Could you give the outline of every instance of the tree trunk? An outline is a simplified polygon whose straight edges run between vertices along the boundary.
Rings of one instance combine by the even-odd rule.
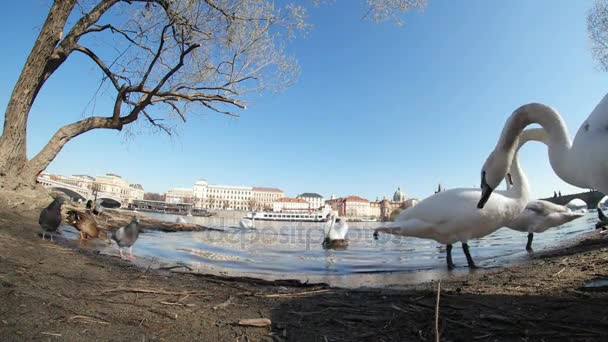
[[[23,179],[21,174],[27,163],[26,150],[26,136],[27,120],[32,104],[43,84],[58,66],[53,57],[57,43],[61,40],[64,26],[77,0],[56,0],[52,5],[46,20],[30,53],[12,93],[6,109],[3,133],[0,139],[0,187],[16,189],[24,185],[34,186],[35,181]]]

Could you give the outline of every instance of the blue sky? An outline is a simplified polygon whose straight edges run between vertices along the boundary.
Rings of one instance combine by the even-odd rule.
[[[199,178],[218,184],[277,186],[291,196],[304,192],[317,192],[325,196],[355,194],[371,199],[391,194],[399,185],[409,197],[426,198],[440,182],[449,188],[478,186],[480,166],[494,146],[507,116],[518,106],[533,101],[549,104],[561,111],[572,135],[607,91],[608,74],[598,71],[591,57],[585,19],[593,1],[515,0],[506,2],[476,0],[462,1],[430,0],[426,11],[409,13],[402,28],[391,23],[377,24],[361,20],[363,10],[347,0],[311,10],[312,31],[291,46],[303,70],[297,83],[282,93],[258,96],[239,119],[212,113],[189,117],[188,124],[179,126],[177,138],[138,130],[132,137],[116,131],[93,131],[71,140],[48,168],[49,172],[65,174],[89,174],[118,173],[132,182],[142,183],[146,191],[163,192],[172,187],[189,187]],[[98,71],[83,57],[72,57],[46,85],[33,107],[28,128],[28,156],[35,154],[59,127],[92,113],[105,116],[110,109],[103,100],[90,104],[99,76]],[[4,52],[1,56],[0,106],[4,108],[51,1],[34,0],[10,3],[0,15]],[[546,147],[536,143],[523,148],[520,159],[531,182],[533,197],[544,197],[559,189],[564,193],[578,191],[555,176],[548,162]]]

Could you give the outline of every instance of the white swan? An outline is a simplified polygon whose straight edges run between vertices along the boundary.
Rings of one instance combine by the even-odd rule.
[[[492,192],[500,183],[509,168],[516,145],[516,138],[528,124],[539,123],[548,133],[549,138],[546,142],[549,152],[550,163],[555,173],[564,181],[575,186],[588,189],[596,189],[604,194],[608,194],[608,155],[604,152],[608,143],[608,94],[600,102],[581,126],[578,131],[572,143],[568,130],[559,113],[555,110],[543,104],[533,103],[522,106],[515,110],[506,122],[501,135],[495,149],[488,158],[482,169],[482,182],[483,195],[479,203],[481,209]]]
[[[447,265],[450,270],[454,267],[451,254],[452,244],[460,240],[470,268],[476,268],[475,264],[469,252],[468,240],[485,236],[504,226],[512,221],[522,213],[528,201],[528,183],[525,175],[519,166],[515,150],[509,177],[515,185],[506,191],[499,191],[489,199],[482,210],[475,209],[482,190],[473,188],[456,188],[436,193],[404,211],[394,221],[376,229],[374,234],[377,238],[378,232],[432,239],[447,245]],[[524,131],[519,139],[515,138],[520,146],[530,140],[538,140],[544,132],[541,128]]]
[[[328,214],[329,218],[324,226],[325,238],[323,242],[323,246],[331,246],[338,247],[348,245],[348,241],[346,239],[346,235],[348,231],[348,224],[344,221],[333,214]]]
[[[255,229],[255,213],[251,213],[249,218],[248,216],[247,216],[241,219],[240,222],[240,226],[241,228],[250,229]]]
[[[572,211],[567,207],[542,200],[533,200],[528,203],[524,211],[513,221],[505,226],[516,231],[528,232],[528,240],[526,246],[526,250],[530,251],[534,233],[541,233],[552,227],[555,227],[569,222],[580,217],[585,216],[581,213],[577,213]]]

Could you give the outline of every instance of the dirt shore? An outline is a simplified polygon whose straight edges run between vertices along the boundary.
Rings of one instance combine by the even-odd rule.
[[[75,249],[38,239],[37,208],[20,213],[0,211],[0,341],[194,341],[435,341],[437,283],[387,290],[348,290],[319,285],[303,285],[292,282],[268,282],[182,274],[136,267],[117,258],[103,257],[85,249]],[[580,288],[591,279],[608,276],[608,237],[595,235],[570,247],[532,256],[530,263],[489,271],[476,271],[441,282],[438,328],[443,341],[606,341],[608,334],[608,295],[602,291],[585,291]],[[265,327],[240,326],[239,319],[268,318],[273,324]]]

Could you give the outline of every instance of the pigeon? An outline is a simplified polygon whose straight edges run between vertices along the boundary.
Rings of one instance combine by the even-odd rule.
[[[135,258],[132,252],[132,246],[136,241],[140,232],[138,227],[139,219],[135,218],[126,226],[122,227],[112,233],[111,239],[115,241],[118,245],[121,258],[124,260],[126,259],[123,253],[123,248],[129,248],[129,260],[134,260]]]
[[[53,241],[53,234],[58,228],[62,222],[61,207],[65,199],[61,196],[58,196],[45,208],[41,212],[39,218],[39,223],[42,229],[42,239],[44,240],[46,232],[49,232],[51,241]]]

